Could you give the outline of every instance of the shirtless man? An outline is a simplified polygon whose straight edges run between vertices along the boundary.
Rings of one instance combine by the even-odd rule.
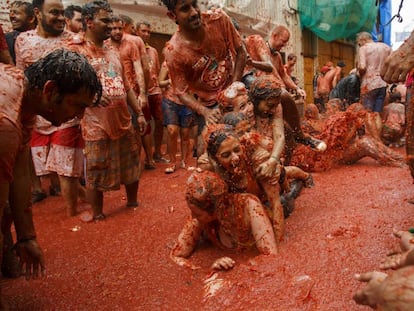
[[[25,74],[15,67],[0,65],[0,98],[0,130],[2,138],[0,142],[0,218],[9,199],[17,238],[16,250],[24,269],[26,279],[36,278],[45,272],[45,265],[42,251],[36,240],[36,234],[33,222],[30,195],[29,162],[30,156],[29,149],[30,133],[34,123],[35,115],[41,115],[56,126],[75,117],[82,118],[85,108],[94,105],[101,95],[102,88],[94,70],[85,58],[76,53],[63,50],[57,50],[26,68]],[[0,232],[0,245],[3,240]]]

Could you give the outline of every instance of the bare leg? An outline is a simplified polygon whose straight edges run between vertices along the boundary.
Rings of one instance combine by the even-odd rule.
[[[136,182],[126,185],[125,186],[126,193],[127,197],[127,207],[136,207],[138,206],[138,202],[137,199],[138,193],[139,181],[136,181]]]
[[[153,151],[152,153],[153,146],[151,134],[146,135],[142,136],[142,144],[145,154],[146,157],[145,162],[145,169],[155,169],[155,163],[153,157]]]
[[[165,171],[165,173],[169,174],[174,172],[176,168],[176,161],[177,145],[178,131],[179,127],[176,125],[171,124],[167,125],[167,147],[169,155],[170,162],[171,164]]]
[[[78,192],[79,182],[77,177],[71,177],[63,176],[59,175],[59,179],[61,187],[62,195],[66,204],[67,208],[67,212],[68,216],[75,216],[76,214],[77,205],[78,199]]]
[[[181,154],[182,164],[187,165],[191,154],[190,145],[190,128],[181,128],[180,131],[180,140]]]
[[[281,97],[281,102],[283,110],[283,117],[290,127],[293,133],[294,139],[295,137],[296,142],[309,146],[317,151],[324,151],[326,148],[326,144],[323,142],[310,136],[306,136],[303,132],[301,128],[300,119],[300,115],[295,102],[288,91],[283,91]]]
[[[344,153],[341,161],[347,164],[351,164],[356,162],[362,158],[367,156],[372,158],[378,161],[382,165],[401,167],[405,165],[403,156],[391,149],[386,146],[381,142],[369,136],[365,136],[357,140],[353,144],[348,147]]]
[[[163,158],[162,157],[161,147],[162,143],[163,135],[163,125],[162,120],[154,120],[154,158],[159,159]]]
[[[92,207],[93,215],[93,219],[97,221],[102,220],[106,217],[103,213],[103,192],[95,189],[87,189],[87,194],[88,200],[90,203]]]

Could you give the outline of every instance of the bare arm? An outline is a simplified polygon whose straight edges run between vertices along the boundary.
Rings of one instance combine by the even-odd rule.
[[[1,50],[0,53],[0,61],[1,63],[10,64],[14,65],[14,63],[8,50]]]
[[[387,57],[385,62],[381,70],[381,75],[385,82],[391,83],[401,81],[405,81],[406,77],[410,70],[414,68],[414,30],[410,36],[397,50],[393,52]]]
[[[168,68],[165,66],[161,66],[161,67],[158,78],[160,88],[166,88],[171,84],[171,80],[169,79],[168,72]]]
[[[146,86],[145,79],[144,71],[143,69],[141,60],[138,60],[133,63],[136,74],[137,79],[137,83],[139,87],[140,93],[138,98],[139,98],[140,109],[147,106],[148,104],[148,99]]]
[[[251,226],[252,234],[256,243],[257,248],[261,254],[269,255],[273,254],[277,254],[277,245],[275,237],[271,223],[260,201],[255,197],[248,195],[250,197],[246,201],[247,203],[246,210],[249,220]]]
[[[202,228],[198,220],[194,218],[187,220],[187,221],[179,235],[177,239],[176,243],[170,253],[170,257],[174,262],[180,266],[185,267],[192,269],[197,269],[200,268],[194,265],[187,259],[192,253],[194,251],[199,240],[202,232]]]
[[[236,49],[236,55],[235,66],[233,74],[233,82],[236,81],[240,81],[243,75],[244,70],[246,63],[246,57],[247,55],[246,50],[244,44],[241,45],[241,46]]]

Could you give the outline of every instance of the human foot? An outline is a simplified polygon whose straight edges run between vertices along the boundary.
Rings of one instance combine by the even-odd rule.
[[[171,166],[166,168],[165,170],[165,174],[171,174],[175,172],[176,168],[176,166],[174,165]]]

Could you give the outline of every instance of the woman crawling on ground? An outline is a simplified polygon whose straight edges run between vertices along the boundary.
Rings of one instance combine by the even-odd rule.
[[[201,268],[191,263],[188,258],[192,254],[203,237],[208,239],[216,246],[222,249],[239,250],[249,249],[255,246],[260,253],[266,255],[273,255],[277,253],[276,241],[270,221],[260,201],[256,196],[245,193],[229,193],[227,185],[215,172],[198,170],[190,176],[187,183],[186,198],[187,204],[191,212],[191,216],[186,222],[170,254],[173,261],[181,266],[193,269]],[[223,270],[231,269],[236,262],[229,257],[220,257],[212,265],[213,269]]]

